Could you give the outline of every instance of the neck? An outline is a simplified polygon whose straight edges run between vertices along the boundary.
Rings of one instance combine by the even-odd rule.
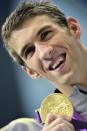
[[[65,96],[69,97],[71,94],[73,90],[72,86],[70,85],[60,85],[62,86],[58,86],[57,89],[61,91]]]

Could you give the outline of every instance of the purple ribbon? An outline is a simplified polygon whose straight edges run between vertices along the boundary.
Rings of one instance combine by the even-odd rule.
[[[39,123],[43,123],[42,122],[39,111],[37,110],[35,110],[36,121]]]
[[[84,119],[78,112],[74,111],[74,112],[71,122],[74,126],[76,131],[87,131],[87,121],[84,120]],[[35,111],[36,120],[38,123],[42,123],[40,115],[38,110]]]
[[[74,126],[76,130],[79,129],[79,131],[87,131],[87,122],[78,112],[74,110],[74,112],[71,122]]]

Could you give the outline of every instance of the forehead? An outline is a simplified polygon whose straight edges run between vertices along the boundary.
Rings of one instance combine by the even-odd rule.
[[[39,26],[47,22],[50,22],[50,21],[53,22],[53,19],[47,15],[38,15],[34,17],[29,18],[28,20],[25,21],[21,27],[21,28],[25,28],[29,26],[36,26],[37,28],[39,28]],[[39,22],[39,23],[36,22]],[[41,23],[39,24],[39,23]]]
[[[11,37],[10,41],[11,41],[14,43],[9,46],[14,49],[15,51],[16,49],[16,53],[17,51],[19,55],[21,50],[21,49],[24,45],[24,44],[29,42],[30,44],[32,40],[33,42],[35,38],[35,36],[39,30],[45,26],[50,25],[50,26],[54,25],[55,29],[57,25],[53,22],[53,19],[52,19],[46,15],[41,15],[43,16],[37,16],[24,22],[22,26],[17,30],[16,30],[11,33]]]

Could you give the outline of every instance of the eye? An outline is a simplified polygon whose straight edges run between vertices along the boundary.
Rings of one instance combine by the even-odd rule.
[[[50,39],[50,38],[52,35],[52,30],[48,30],[43,32],[40,34],[40,40],[43,41]]]
[[[30,57],[32,57],[33,53],[34,55],[35,50],[35,46],[30,46],[32,47],[29,47],[26,49],[24,54],[25,58]]]

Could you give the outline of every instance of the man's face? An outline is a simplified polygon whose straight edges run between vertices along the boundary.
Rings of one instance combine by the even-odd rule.
[[[10,43],[12,42],[12,44],[10,44],[10,47],[24,60],[28,68],[31,69],[33,73],[35,72],[42,76],[46,77],[48,79],[56,84],[65,84],[63,83],[71,84],[75,82],[77,76],[80,69],[78,67],[81,61],[80,56],[80,52],[79,48],[80,44],[78,39],[75,34],[73,30],[71,28],[70,30],[66,28],[60,26],[52,20],[52,19],[45,15],[41,15],[43,16],[36,16],[36,17],[26,21],[20,29],[13,31],[11,36]]]

